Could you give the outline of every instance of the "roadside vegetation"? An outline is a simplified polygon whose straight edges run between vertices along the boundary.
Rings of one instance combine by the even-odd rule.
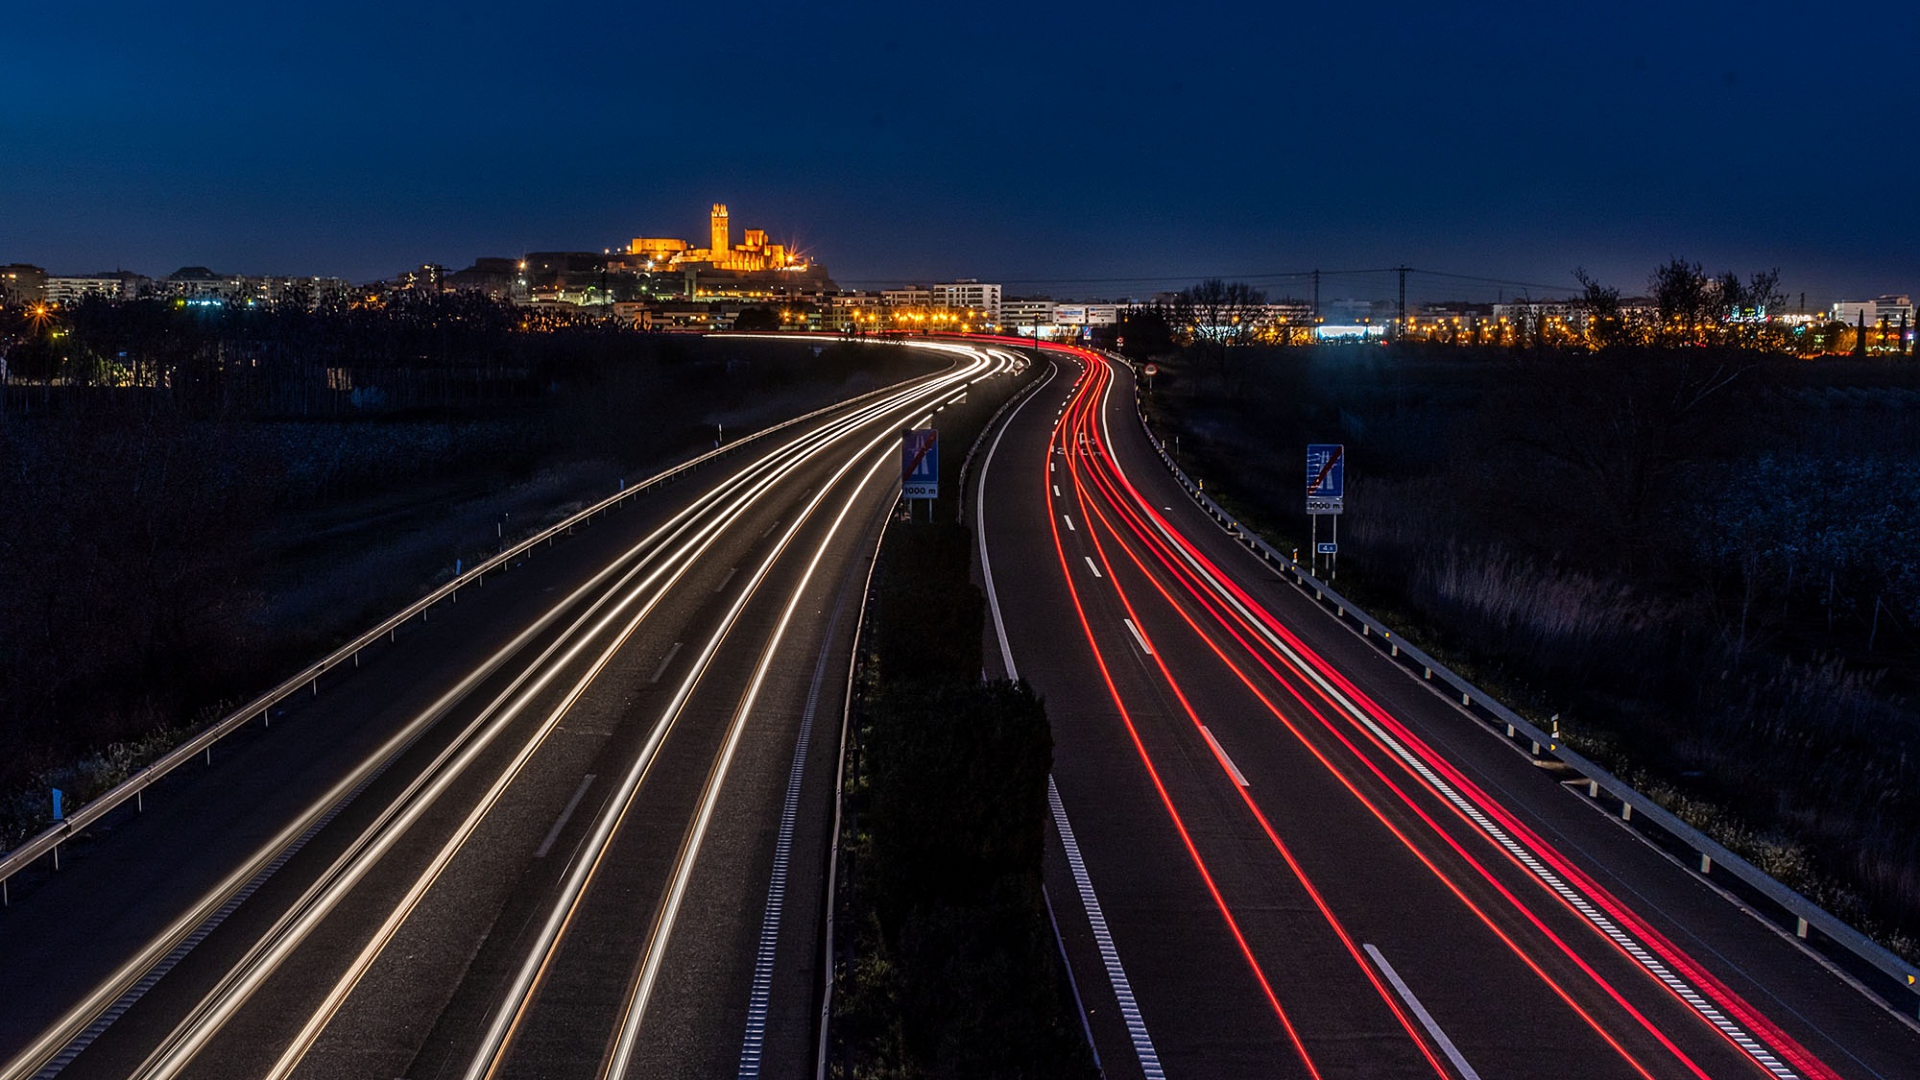
[[[1470,348],[1413,341],[1389,346],[1239,346],[1223,365],[1216,345],[1181,346],[1177,329],[1145,351],[1162,365],[1145,405],[1154,427],[1216,498],[1277,544],[1305,549],[1303,454],[1308,441],[1347,444],[1348,510],[1340,526],[1339,589],[1538,720],[1555,715],[1568,741],[1778,878],[1912,959],[1920,953],[1920,563],[1920,365],[1910,361],[1788,357],[1739,341],[1687,346],[1628,338],[1576,348]]]
[[[970,579],[970,534],[961,524],[919,522],[894,526],[884,542],[870,614],[871,632],[860,679],[846,791],[849,830],[842,862],[847,878],[839,916],[846,956],[833,1015],[833,1075],[844,1078],[1091,1076],[1093,1072],[1040,892],[1052,740],[1043,706],[1024,683],[980,680],[984,598]]]
[[[519,310],[470,295],[396,297],[380,308],[191,308],[164,302],[86,303],[50,319],[0,325],[9,363],[0,412],[0,851],[46,825],[50,787],[64,790],[68,812],[151,760],[182,737],[470,562],[656,470],[740,434],[927,369],[930,361],[891,348],[676,338]]]
[[[877,562],[854,695],[847,763],[840,895],[836,898],[840,969],[831,1022],[831,1071],[839,1078],[1067,1078],[1096,1076],[1041,893],[1052,741],[1044,706],[1024,683],[981,679],[986,600],[973,580],[970,529],[952,522],[952,500],[937,501],[932,520],[896,521],[888,530]],[[960,458],[990,412],[985,401],[964,421],[942,427],[946,491],[953,491]]]

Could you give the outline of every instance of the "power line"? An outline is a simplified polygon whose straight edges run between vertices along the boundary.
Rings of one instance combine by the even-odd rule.
[[[1353,277],[1374,275],[1403,274],[1520,288],[1573,292],[1572,286],[1457,273],[1406,266],[1388,266],[1372,268],[1325,270],[1268,271],[1236,274],[1214,273],[1174,273],[1146,276],[1104,277],[1004,278],[995,283],[1003,285],[1121,285],[1197,281],[1215,278],[1253,282],[1311,281],[1323,277]],[[838,279],[849,285],[890,285],[904,280],[899,278],[848,279]]]

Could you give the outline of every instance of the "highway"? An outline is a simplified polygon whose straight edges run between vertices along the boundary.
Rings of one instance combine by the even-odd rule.
[[[1095,352],[1056,350],[1053,379],[1013,412],[981,463],[975,522],[992,613],[988,651],[997,673],[1024,677],[1044,696],[1055,737],[1054,822],[1046,885],[1094,1045],[1108,1077],[1879,1077],[1920,1077],[1920,1029],[1611,817],[1320,608],[1215,525],[1167,472],[1135,414],[1133,372]]]
[[[611,512],[435,610],[356,671],[144,794],[144,808],[72,846],[66,865],[0,911],[0,1078],[685,1076],[802,1077],[814,1073],[823,883],[845,679],[868,563],[898,492],[899,429],[924,424],[960,397],[986,412],[1009,394],[1022,361],[1003,350],[924,341],[946,367],[760,441],[632,508]]]

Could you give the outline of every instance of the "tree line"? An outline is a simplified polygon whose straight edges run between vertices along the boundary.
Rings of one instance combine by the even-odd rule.
[[[56,394],[101,390],[143,395],[194,417],[327,416],[455,407],[527,397],[549,381],[585,372],[625,350],[634,331],[617,323],[568,311],[521,308],[481,293],[400,291],[369,301],[330,300],[314,308],[301,303],[199,305],[182,299],[111,300],[92,296],[69,308],[13,308],[0,312],[0,346],[9,385],[3,405],[17,414],[48,406]]]

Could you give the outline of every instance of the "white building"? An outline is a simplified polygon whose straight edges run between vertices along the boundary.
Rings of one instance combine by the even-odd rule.
[[[1872,300],[1842,301],[1832,306],[1832,320],[1850,326],[1864,325],[1871,328],[1884,324],[1897,329],[1903,322],[1910,327],[1914,326],[1915,306],[1909,295],[1884,295]],[[49,290],[54,279],[48,278]]]
[[[884,306],[890,308],[924,308],[931,307],[933,303],[933,290],[919,286],[909,286],[904,288],[881,290],[881,301]]]
[[[141,285],[149,280],[139,275],[125,273],[77,276],[65,276],[49,275],[44,281],[44,298],[48,301],[62,306],[75,304],[89,296],[98,296],[111,300],[133,299],[142,292]]]
[[[1585,327],[1585,310],[1573,300],[1543,300],[1493,304],[1492,317],[1496,322],[1505,321],[1523,333],[1534,333],[1546,324],[1559,323],[1574,327]]]
[[[983,284],[973,279],[965,279],[951,283],[933,285],[930,290],[930,306],[952,309],[967,309],[984,312],[990,321],[999,322],[1001,313],[1002,286],[998,284]]]
[[[999,322],[1006,327],[1028,327],[1054,323],[1055,301],[1049,300],[1023,300],[1003,301],[999,306]]]

